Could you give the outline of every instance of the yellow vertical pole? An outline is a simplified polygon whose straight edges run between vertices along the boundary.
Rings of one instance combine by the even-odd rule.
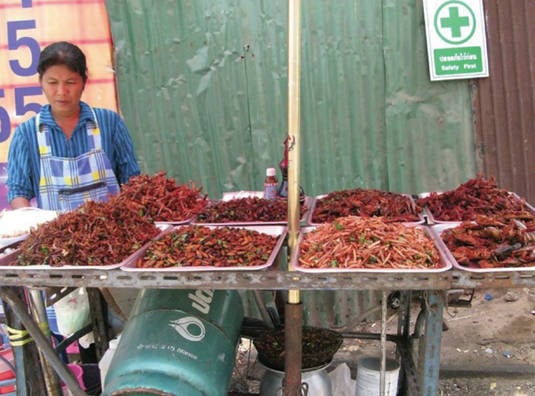
[[[299,207],[299,179],[300,157],[300,8],[300,0],[289,0],[289,56],[288,79],[288,246],[291,252],[296,248],[299,231],[299,222],[300,218]],[[289,290],[289,303],[300,303],[300,297],[299,290]],[[294,270],[290,266],[289,270]]]
[[[288,62],[288,213],[288,257],[290,258],[297,245],[300,219],[299,200],[300,140],[300,37],[301,0],[289,0],[288,13],[289,17]],[[302,340],[302,307],[299,290],[289,290],[285,318],[285,344],[286,348],[285,365],[285,377],[284,396],[300,396],[301,378]],[[293,271],[292,264],[288,262],[288,270]]]

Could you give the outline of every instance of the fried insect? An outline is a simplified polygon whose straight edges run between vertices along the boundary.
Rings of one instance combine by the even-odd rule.
[[[439,253],[433,242],[420,227],[409,227],[399,223],[387,223],[381,218],[368,218],[353,216],[339,218],[331,223],[322,224],[315,229],[304,234],[299,246],[299,265],[306,268],[328,268],[351,269],[357,268],[380,269],[422,269],[437,268],[441,265]]]
[[[275,247],[278,237],[249,229],[228,227],[212,228],[195,225],[188,225],[180,227],[164,234],[159,238],[151,242],[143,256],[136,261],[136,268],[156,268],[202,266],[223,267],[249,267],[262,265],[266,263]]]
[[[374,217],[382,217],[389,222],[416,222],[420,220],[418,213],[420,211],[418,207],[414,205],[414,201],[407,195],[373,189],[358,189],[336,191],[329,194],[322,198],[317,200],[312,217],[312,223],[327,223],[339,217],[351,216]]]
[[[22,266],[43,264],[53,266],[71,265],[76,266],[97,266],[117,264],[125,259],[154,237],[161,232],[150,220],[136,212],[115,204],[115,199],[108,202],[97,202],[89,201],[74,211],[61,214],[54,220],[43,224],[31,231],[27,239],[21,243],[17,263]]]
[[[459,226],[445,230],[441,233],[441,237],[459,265],[469,268],[494,268],[535,266],[535,243],[528,238],[526,229],[521,227],[510,221],[505,221],[501,218],[479,215],[472,221],[464,221]]]
[[[196,187],[192,182],[185,184],[177,184],[174,179],[166,177],[166,172],[162,171],[151,176],[147,175],[140,175],[132,177],[127,184],[123,185],[117,200],[132,209],[138,211],[141,215],[149,217],[153,221],[167,222],[176,221],[185,221],[191,219],[205,208],[209,201],[206,195],[202,193],[202,187]]]
[[[197,215],[196,223],[218,223],[241,222],[286,222],[288,214],[288,201],[285,199],[278,199],[272,200],[256,197],[247,197],[243,198],[239,198],[227,201],[220,201],[208,206],[203,212]],[[300,212],[303,213],[307,210],[305,203],[300,203]]]
[[[435,219],[441,221],[462,221],[473,220],[477,215],[500,216],[506,218],[532,221],[533,216],[528,212],[525,205],[525,201],[516,197],[506,190],[498,187],[493,177],[486,179],[480,175],[479,176],[464,183],[453,190],[441,193],[433,192],[428,197],[416,199],[416,202],[419,206],[427,208]]]

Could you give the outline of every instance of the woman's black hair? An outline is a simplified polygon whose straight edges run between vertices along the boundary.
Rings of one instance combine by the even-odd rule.
[[[87,80],[87,68],[85,55],[80,48],[73,44],[65,41],[62,41],[51,44],[44,48],[41,52],[37,69],[40,80],[48,68],[57,65],[64,65],[70,70],[79,74],[82,77],[84,84]]]

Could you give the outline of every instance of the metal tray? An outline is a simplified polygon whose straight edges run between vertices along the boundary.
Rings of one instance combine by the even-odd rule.
[[[488,268],[484,269],[480,268],[471,268],[460,265],[455,258],[450,250],[447,246],[442,239],[441,235],[445,230],[454,228],[462,223],[460,221],[456,224],[439,224],[429,227],[430,231],[435,237],[441,241],[445,249],[444,253],[449,261],[453,264],[453,268],[464,271],[469,272],[479,273],[512,272],[518,272],[535,271],[535,267],[508,267]]]
[[[423,207],[422,210],[423,216],[426,220],[426,223],[430,225],[437,224],[442,224],[457,225],[461,222],[457,221],[452,221],[436,220],[431,211],[428,207]],[[416,195],[417,199],[424,198],[428,197],[432,193],[428,192],[424,192]],[[439,191],[441,192],[435,192],[438,194],[442,194],[443,192]]]
[[[9,263],[11,263],[16,262],[18,254],[19,254],[19,249],[15,248],[15,249],[10,251],[10,252],[3,253],[7,248],[8,250],[8,246],[4,246],[2,249],[2,253],[0,256],[0,269],[7,269],[16,268],[19,266],[9,265]],[[21,268],[25,268],[23,267],[18,267]]]
[[[316,223],[312,221],[313,215],[317,202],[325,197],[329,194],[324,194],[322,195],[318,195],[312,198],[311,206],[310,206],[304,223],[308,226],[317,226],[323,223]],[[404,224],[413,225],[420,225],[425,224],[426,220],[423,213],[416,213],[420,220],[412,222],[404,222]],[[415,202],[412,196],[408,194],[400,194],[410,199],[411,203],[415,206]]]
[[[16,265],[18,255],[20,254],[20,249],[16,249],[16,250],[0,258],[0,270],[4,269],[7,270],[18,270],[22,271],[27,270],[49,270],[52,268],[73,271],[71,270],[81,271],[85,271],[89,269],[108,270],[116,269],[120,267],[124,261],[120,263],[105,265],[97,265],[91,266],[87,265],[83,266],[78,266],[70,265],[66,264],[61,266],[52,266],[45,264],[40,264],[24,266]],[[131,255],[133,255],[137,252],[135,252]]]
[[[535,206],[531,205],[531,204],[524,200],[524,203],[525,206],[527,210],[531,213],[535,215]],[[522,201],[523,199],[517,194],[513,192],[510,192],[511,196],[520,201]]]
[[[12,253],[18,249],[18,247],[22,241],[23,240],[15,240],[17,241],[12,241],[11,243],[1,246],[0,247],[0,260],[6,256]]]
[[[301,229],[298,239],[297,247],[292,253],[290,259],[290,263],[293,268],[298,271],[310,273],[390,273],[410,273],[419,274],[438,273],[447,271],[452,268],[452,263],[448,258],[447,254],[447,249],[442,240],[431,233],[429,227],[421,225],[410,225],[406,223],[401,223],[408,227],[417,227],[423,230],[426,234],[434,243],[439,252],[441,266],[439,268],[421,269],[394,269],[380,268],[376,269],[364,268],[353,268],[349,269],[335,268],[306,268],[299,265],[298,256],[299,258],[299,247],[305,234],[317,228],[317,226],[311,226]]]
[[[279,237],[274,248],[265,264],[256,266],[236,267],[237,266],[227,267],[203,266],[177,267],[155,268],[140,268],[136,267],[137,260],[144,255],[146,250],[150,246],[150,242],[144,245],[140,250],[123,262],[120,268],[125,271],[136,272],[188,272],[211,271],[248,271],[261,270],[270,267],[275,261],[280,252],[285,240],[287,232],[287,227],[283,226],[238,226],[234,228],[241,228],[258,231],[262,233]],[[179,226],[169,228],[160,235],[157,239],[167,233],[179,228]],[[227,227],[219,225],[206,225],[202,224],[201,226],[205,226],[212,229],[216,228]]]
[[[0,238],[0,249],[2,249],[17,244],[25,239],[29,236],[29,232],[21,235],[9,238]]]
[[[167,221],[155,221],[154,224],[159,227],[165,227],[179,225],[183,225],[192,223],[195,218],[193,217],[192,217],[185,220]]]
[[[82,265],[78,266],[66,264],[59,266],[52,266],[45,264],[40,264],[25,266],[16,265],[18,255],[20,254],[20,249],[17,248],[16,250],[0,258],[0,269],[17,270],[50,270],[51,268],[58,269],[85,271],[89,269],[108,270],[119,268],[128,260],[137,253],[137,251],[132,253],[129,257],[118,263],[103,265]],[[163,224],[156,224],[162,230],[162,234],[171,226]],[[20,241],[18,242],[13,245],[18,245]]]
[[[282,225],[287,226],[288,223],[287,220],[283,221],[261,222],[257,221],[237,222],[214,223],[210,223],[196,222],[194,218],[190,223],[194,225],[211,226],[267,226]],[[304,224],[309,213],[312,202],[312,197],[305,197],[305,204],[307,209],[301,217],[300,222]],[[242,196],[236,196],[232,198],[229,198],[231,193],[225,193],[223,201],[229,201],[233,199],[246,198],[245,193],[252,193],[250,192],[245,192],[238,192]],[[248,196],[257,196],[256,194]],[[263,196],[259,196],[260,198]]]
[[[435,218],[432,212],[428,207],[423,208],[423,213],[424,217],[427,217],[427,222],[431,225],[437,224],[452,225],[458,225],[461,221],[452,221],[440,220]],[[535,215],[535,209],[532,205],[527,202],[524,202],[524,205],[527,211]],[[432,193],[428,192],[417,194],[418,199],[427,197]],[[519,201],[523,200],[515,193],[509,192],[510,196]],[[435,193],[439,195],[445,193],[440,191]]]

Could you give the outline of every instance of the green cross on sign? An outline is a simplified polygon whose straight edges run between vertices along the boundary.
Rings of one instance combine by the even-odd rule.
[[[450,28],[452,37],[457,38],[461,36],[461,28],[464,26],[470,26],[469,17],[463,17],[459,16],[459,7],[449,7],[449,16],[446,18],[440,18],[442,28]]]
[[[463,43],[469,40],[474,34],[476,27],[476,19],[473,10],[464,2],[460,0],[449,0],[440,5],[435,12],[434,23],[436,31],[439,37],[447,43],[455,45]]]

